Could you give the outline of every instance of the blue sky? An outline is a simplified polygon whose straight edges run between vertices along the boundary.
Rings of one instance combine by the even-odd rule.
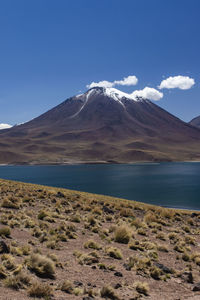
[[[166,109],[180,118],[187,121],[200,114],[200,20],[199,16],[200,6],[199,0],[80,0],[0,0],[0,123],[6,123],[13,124],[23,122],[35,117],[73,95],[86,90],[86,85],[93,81],[97,82],[102,80],[115,81],[131,75],[138,76],[138,85],[129,87],[121,86],[121,90],[129,93],[136,89],[142,89],[146,86],[156,88],[165,77],[181,75],[194,78],[196,84],[189,90],[171,89],[163,89],[164,97],[155,103]]]

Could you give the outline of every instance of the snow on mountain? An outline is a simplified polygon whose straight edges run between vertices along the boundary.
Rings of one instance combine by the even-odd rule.
[[[142,97],[138,97],[132,94],[129,94],[121,91],[115,88],[109,88],[99,87],[95,87],[89,90],[84,94],[76,96],[76,98],[78,98],[83,95],[86,95],[86,99],[87,101],[89,97],[95,94],[103,94],[103,95],[113,99],[117,101],[121,102],[121,100],[125,98],[128,99],[136,101],[141,100]]]

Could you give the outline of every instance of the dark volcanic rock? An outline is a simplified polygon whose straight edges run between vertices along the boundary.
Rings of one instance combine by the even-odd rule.
[[[200,282],[199,282],[195,284],[193,288],[193,291],[200,291]]]
[[[193,277],[193,276],[192,272],[184,272],[181,276],[182,279],[188,283],[192,283],[191,284],[194,282]]]
[[[114,287],[116,289],[118,289],[119,288],[123,286],[119,283],[117,283]]]
[[[131,268],[128,264],[124,263],[126,264],[123,264],[124,268],[128,271],[132,270],[131,269]]]
[[[63,198],[66,196],[61,192],[59,190],[58,193],[57,192],[56,197]]]
[[[0,243],[0,254],[7,253],[11,252],[10,251],[9,247],[7,245],[4,241],[1,240]]]
[[[115,272],[114,275],[118,277],[123,277],[123,274],[120,272]]]
[[[114,211],[106,206],[103,206],[103,211],[106,213],[110,214],[114,214]]]
[[[84,285],[83,284],[83,283],[78,281],[74,281],[74,284],[76,287]]]
[[[198,214],[194,212],[191,214],[192,219],[193,218],[196,217],[200,214]]]
[[[171,269],[164,265],[160,263],[157,263],[157,262],[153,264],[165,273],[172,274],[173,273],[172,269]]]

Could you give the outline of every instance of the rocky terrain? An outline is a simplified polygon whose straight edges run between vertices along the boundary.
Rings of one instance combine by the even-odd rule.
[[[62,300],[67,299],[87,300],[98,299],[136,299],[149,299],[153,300],[168,299],[172,300],[195,299],[200,299],[200,213],[163,208],[142,203],[104,196],[11,181],[0,180],[0,300],[18,300],[35,298]]]
[[[46,164],[89,163],[93,162],[110,163],[130,163],[138,161],[196,161],[200,160],[200,129],[193,126],[182,121],[161,108],[149,100],[143,98],[131,99],[130,95],[113,88],[101,88],[97,87],[89,90],[83,94],[72,97],[40,116],[26,123],[7,129],[0,131],[0,164]]]

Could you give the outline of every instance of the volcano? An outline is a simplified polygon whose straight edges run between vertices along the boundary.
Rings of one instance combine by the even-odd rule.
[[[150,101],[140,97],[134,98],[130,95],[113,88],[107,88],[95,87],[82,94],[69,98],[57,106],[36,118],[26,123],[0,131],[0,163],[17,164],[47,164],[78,163],[128,163],[142,161],[165,161],[200,160],[200,129],[193,126],[182,121]]]

